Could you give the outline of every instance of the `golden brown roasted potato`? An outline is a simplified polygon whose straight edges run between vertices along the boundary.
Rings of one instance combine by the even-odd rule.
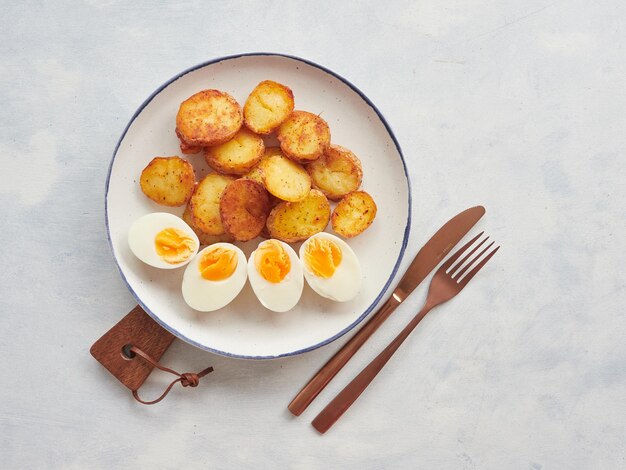
[[[176,119],[176,127],[179,137],[187,144],[191,146],[208,146],[221,144],[231,139],[241,127],[243,120],[241,108],[235,99],[227,93],[217,90],[204,90],[193,95],[181,103]]]
[[[271,194],[285,201],[295,202],[304,198],[309,194],[311,186],[311,180],[309,175],[303,167],[280,154],[275,154],[264,159],[261,168],[261,174],[265,186]]]
[[[312,189],[307,197],[300,201],[296,202],[282,202],[272,209],[267,220],[267,226],[270,236],[286,242],[295,242],[303,240],[311,236],[324,230],[328,223],[330,216],[330,206],[326,196],[318,190]]]
[[[243,176],[244,178],[253,180],[263,185],[265,185],[263,178],[263,169],[262,171],[263,162],[269,157],[275,155],[283,155],[279,147],[266,147],[263,155],[261,159],[248,173]]]
[[[156,157],[145,167],[140,176],[140,185],[143,192],[147,197],[160,204],[168,206],[180,206],[186,203],[193,193],[195,182],[195,176],[193,168],[189,162],[177,156],[170,157]]]
[[[257,182],[261,184],[265,189],[265,183],[263,177],[263,162],[271,156],[276,155],[283,155],[279,147],[266,147],[264,154],[260,162],[254,167],[245,175],[241,178],[249,179]],[[283,201],[270,193],[268,193],[269,195],[270,206],[272,209],[274,207],[279,203]],[[265,238],[269,238],[269,235]]]
[[[243,111],[245,125],[254,132],[261,134],[269,134],[279,126],[290,114],[294,108],[294,100],[292,91],[288,87],[276,82],[267,80],[258,84],[246,100]]]
[[[346,148],[336,145],[329,146],[321,157],[307,165],[307,170],[311,178],[313,186],[322,191],[330,200],[338,200],[347,194],[358,189],[362,180],[362,168],[361,163],[354,153]]]
[[[217,171],[227,174],[243,175],[250,171],[262,158],[264,151],[264,143],[262,138],[245,128],[241,128],[233,138],[227,142],[219,145],[207,148],[205,158],[208,165]]]
[[[314,114],[303,111],[293,111],[289,117],[282,123],[278,129],[277,136],[282,150],[285,155],[301,163],[305,163],[316,159],[322,155],[322,154],[330,144],[330,130],[328,124],[320,117]]]
[[[222,194],[220,205],[220,214],[225,231],[238,241],[247,241],[259,236],[265,225],[270,209],[269,196],[263,185],[248,179],[239,179],[229,184]]]
[[[361,233],[371,225],[377,213],[377,207],[371,196],[366,191],[355,191],[345,196],[338,204],[333,211],[331,222],[333,230],[338,234],[347,238],[351,238]]]
[[[186,155],[194,155],[202,152],[204,148],[205,147],[197,146],[191,146],[181,141],[179,146],[182,153]]]
[[[221,235],[225,233],[220,214],[220,202],[223,191],[234,179],[230,177],[214,173],[211,173],[198,183],[189,202],[189,208],[193,225],[203,232],[208,235]]]
[[[185,142],[180,135],[180,134],[177,128],[175,131],[178,138],[179,138],[180,144],[180,149],[183,154],[195,154],[200,153],[203,149],[203,147],[190,145]]]
[[[263,172],[261,166],[262,161],[263,163],[263,158],[259,163],[252,168],[248,173],[243,176],[243,178],[251,180],[256,182],[264,186],[263,176]]]
[[[188,202],[182,215],[182,219],[188,224],[197,235],[201,245],[210,245],[214,243],[223,242],[232,242],[233,238],[229,235],[225,233],[221,235],[211,235],[207,234],[198,228],[194,223],[191,213],[191,208]]]

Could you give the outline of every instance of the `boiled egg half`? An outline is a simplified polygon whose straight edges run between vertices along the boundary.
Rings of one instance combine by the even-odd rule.
[[[248,261],[248,275],[253,291],[263,306],[275,312],[284,312],[293,308],[298,302],[301,296],[304,284],[302,268],[296,253],[290,246],[283,242],[275,239],[269,239],[260,243],[255,251],[253,251]]]
[[[163,269],[173,269],[185,265],[192,259],[199,249],[199,241],[197,236],[188,224],[178,217],[168,213],[150,213],[139,218],[131,226],[128,233],[128,241],[130,249],[137,258],[151,266]]]
[[[217,310],[227,305],[237,296],[244,286],[246,281],[246,258],[243,252],[237,247],[229,243],[215,243],[205,248],[194,257],[185,270],[182,283],[182,292],[185,302],[193,309],[205,312]]]
[[[303,266],[304,276],[311,288],[320,295],[331,300],[342,302],[353,299],[360,290],[362,279],[360,264],[354,252],[347,243],[335,236],[327,233],[321,232],[307,239],[300,247],[299,254]]]

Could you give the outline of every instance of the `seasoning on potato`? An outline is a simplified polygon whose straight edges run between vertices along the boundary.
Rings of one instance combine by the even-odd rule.
[[[265,185],[263,178],[263,170],[262,168],[265,160],[274,155],[283,155],[279,147],[266,147],[263,155],[260,161],[247,173],[242,178],[250,179],[259,183]]]
[[[212,89],[198,92],[182,102],[176,117],[176,126],[178,137],[190,146],[208,146],[217,145],[228,141],[238,132],[242,125],[243,119],[241,107],[231,95],[221,91]]]
[[[304,198],[309,194],[311,186],[311,180],[309,175],[305,169],[300,165],[292,161],[281,154],[275,154],[264,159],[261,168],[264,185],[271,194],[284,201],[295,202]]]
[[[185,208],[181,218],[186,222],[197,235],[201,245],[210,245],[214,243],[223,242],[233,242],[233,237],[225,233],[221,235],[210,235],[204,232],[197,227],[194,222],[191,213],[191,208],[188,202]]]
[[[203,149],[204,148],[200,146],[196,146],[188,144],[184,141],[180,135],[179,131],[176,129],[175,131],[177,136],[179,140],[180,145],[179,146],[182,153],[186,155],[191,154],[195,154],[200,153]]]
[[[294,160],[301,163],[306,163],[314,160],[321,156],[322,154],[330,144],[330,130],[328,124],[320,117],[314,114],[303,111],[293,111],[287,119],[278,127],[277,136],[282,150],[285,155]]]
[[[189,201],[189,208],[191,215],[192,225],[196,227],[207,235],[221,235],[225,233],[220,214],[220,202],[223,191],[235,178],[214,173],[210,173],[196,187]]]
[[[193,168],[189,162],[177,156],[170,157],[156,157],[145,167],[140,176],[140,185],[142,190],[145,195],[157,203],[166,206],[180,206],[186,203],[190,198],[193,192],[195,183],[195,176]]]
[[[313,188],[305,198],[297,202],[282,202],[272,209],[267,220],[267,226],[270,236],[286,242],[298,242],[324,230],[326,227],[330,218],[330,207],[327,197],[320,191]]]
[[[254,181],[246,179],[240,179],[234,181],[227,186],[222,194],[220,205],[220,215],[225,231],[238,241],[247,241],[259,236],[265,226],[270,209],[269,195],[262,185]]]
[[[245,125],[251,130],[259,134],[268,134],[272,132],[290,115],[294,108],[294,98],[291,89],[286,86],[276,82],[265,80],[258,84],[246,100],[243,111]]]
[[[333,212],[331,220],[332,227],[335,232],[347,238],[352,238],[366,230],[372,224],[377,212],[377,207],[372,197],[366,191],[354,191],[346,196],[338,203]]]
[[[306,166],[307,170],[311,178],[313,186],[322,191],[330,200],[338,200],[347,194],[360,188],[363,173],[361,163],[357,156],[348,149],[338,145],[330,145],[321,157]]]
[[[233,138],[227,142],[206,149],[205,157],[207,164],[215,170],[222,173],[237,175],[243,175],[250,171],[262,158],[264,151],[264,143],[262,138],[245,128],[241,128]]]

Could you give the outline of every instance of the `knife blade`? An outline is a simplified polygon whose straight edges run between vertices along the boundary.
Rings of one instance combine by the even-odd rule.
[[[451,250],[469,231],[485,213],[485,208],[482,206],[475,206],[460,213],[451,219],[434,234],[424,246],[420,249],[394,291],[393,295],[400,303],[411,293]]]
[[[469,231],[485,213],[485,208],[481,206],[475,206],[458,214],[441,227],[418,252],[390,297],[366,323],[314,376],[296,396],[288,406],[289,411],[298,417],[364,343],[393,312],[439,263],[445,256]]]

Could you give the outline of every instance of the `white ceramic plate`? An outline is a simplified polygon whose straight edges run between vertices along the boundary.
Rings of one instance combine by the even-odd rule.
[[[115,150],[106,184],[105,206],[108,235],[113,254],[123,278],[140,305],[162,326],[180,338],[200,348],[223,355],[242,358],[267,359],[298,354],[324,345],[346,333],[367,316],[381,299],[392,281],[403,255],[409,233],[411,197],[409,181],[399,146],[384,118],[364,94],[340,76],[323,67],[298,58],[274,54],[254,53],[216,59],[183,72],[164,84],[143,103],[130,121]],[[364,276],[361,292],[353,301],[336,303],[318,296],[306,285],[300,302],[293,310],[285,313],[274,313],[262,307],[247,283],[240,295],[228,306],[216,312],[202,313],[189,308],[181,296],[181,280],[184,269],[160,270],[144,265],[132,255],[127,243],[127,231],[134,220],[149,212],[167,211],[180,216],[183,209],[158,206],[142,194],[138,182],[141,171],[154,156],[181,155],[174,129],[177,110],[182,100],[203,89],[216,88],[230,93],[242,104],[256,84],[266,78],[286,84],[294,91],[296,108],[319,114],[329,123],[333,143],[348,147],[361,159],[364,173],[362,188],[372,195],[378,205],[378,214],[373,224],[366,232],[348,241],[360,260]],[[185,157],[195,166],[199,179],[207,172],[202,155]],[[258,241],[239,244],[248,256]]]

